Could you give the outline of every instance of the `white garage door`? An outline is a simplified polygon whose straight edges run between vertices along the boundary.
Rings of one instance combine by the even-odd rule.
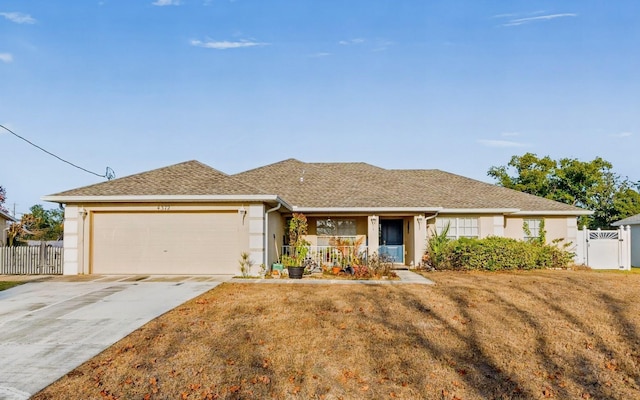
[[[240,220],[237,212],[192,213],[164,212],[162,213],[93,213],[92,228],[92,273],[98,274],[238,274],[238,261],[243,237],[240,231]]]

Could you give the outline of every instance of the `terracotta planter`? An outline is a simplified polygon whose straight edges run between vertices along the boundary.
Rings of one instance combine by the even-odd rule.
[[[304,269],[304,267],[300,266],[295,267],[289,266],[288,268],[287,266],[289,278],[294,279],[301,279],[303,275]]]
[[[336,275],[341,271],[341,268],[339,267],[332,267],[332,272],[335,276]]]

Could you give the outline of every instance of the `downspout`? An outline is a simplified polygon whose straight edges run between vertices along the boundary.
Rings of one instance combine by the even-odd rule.
[[[428,235],[429,233],[427,229],[428,225],[428,221],[437,217],[439,213],[439,211],[436,211],[434,215],[427,217],[425,215],[425,221],[424,219],[425,226],[425,230],[427,230],[426,235],[427,233],[427,238],[428,240]]]
[[[269,238],[268,233],[268,220],[269,214],[276,211],[280,209],[283,203],[278,203],[278,205],[266,211],[265,214],[263,231],[264,233],[264,244],[263,259],[263,263],[269,272],[270,266],[267,265],[268,261],[268,242]]]
[[[425,221],[424,219],[425,227],[425,238],[427,242],[430,240],[428,228],[428,221],[437,217],[439,213],[439,211],[436,211],[434,215],[427,217],[425,215]],[[426,244],[425,244],[425,246],[429,246]],[[422,261],[419,262],[422,264]]]
[[[436,211],[434,215],[427,217],[425,217],[425,225],[427,221],[431,219],[436,218],[438,215],[439,211]]]

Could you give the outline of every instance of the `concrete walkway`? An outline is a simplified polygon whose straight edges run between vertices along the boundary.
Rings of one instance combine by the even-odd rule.
[[[39,281],[34,281],[0,292],[0,399],[19,400],[26,399],[151,320],[228,280],[232,276],[204,277],[100,276],[57,277]]]
[[[382,285],[422,284],[431,285],[435,284],[434,282],[426,278],[421,275],[409,270],[394,270],[400,279],[398,280],[364,280],[342,279],[325,279],[305,277],[301,279],[276,278],[272,279],[252,279],[236,278],[231,281],[234,283],[247,283],[270,284],[353,284],[376,285]]]

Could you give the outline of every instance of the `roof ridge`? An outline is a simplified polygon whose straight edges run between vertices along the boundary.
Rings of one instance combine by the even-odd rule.
[[[296,162],[304,164],[308,164],[294,158],[289,158],[283,160],[272,163],[262,166],[253,168],[230,175],[231,176],[239,175],[242,174],[266,168],[272,167],[277,165],[286,163],[291,162]]]
[[[372,164],[362,161],[350,162],[333,161],[329,162],[315,162],[305,163],[308,165],[317,165],[315,166],[323,165],[337,165],[335,166],[344,165],[361,165],[371,167],[382,170],[388,171],[388,169]]]

